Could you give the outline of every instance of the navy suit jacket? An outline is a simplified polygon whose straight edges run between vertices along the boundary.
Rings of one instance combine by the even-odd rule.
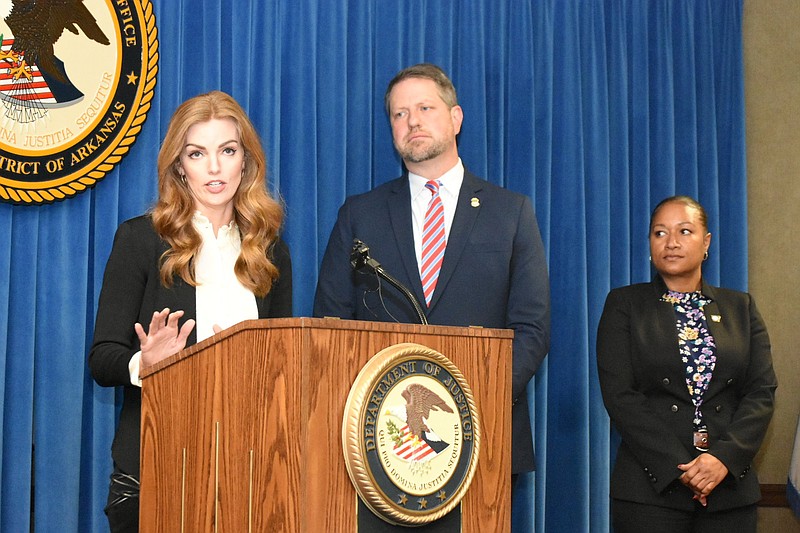
[[[609,293],[598,329],[597,358],[601,391],[612,422],[622,436],[611,480],[611,496],[624,500],[691,511],[695,507],[691,491],[677,479],[683,473],[676,465],[688,463],[701,453],[693,445],[694,406],[687,389],[685,369],[679,351],[673,304],[660,300],[667,288],[659,276],[654,281],[615,289]],[[716,343],[716,363],[701,409],[708,429],[709,451],[729,469],[729,475],[708,496],[708,511],[716,511],[756,503],[760,498],[759,484],[751,463],[762,442],[772,415],[776,382],[767,330],[750,294],[711,286],[703,282],[702,293],[713,300],[704,309],[709,331]]]
[[[465,171],[440,275],[430,306],[425,310],[429,324],[514,329],[513,343],[512,414],[512,473],[529,471],[534,469],[533,443],[525,388],[549,349],[549,284],[544,250],[531,203],[527,197],[484,181]],[[419,324],[416,312],[399,291],[384,282],[379,295],[375,276],[352,270],[349,259],[354,239],[358,238],[370,247],[370,256],[381,264],[385,270],[413,292],[419,302],[424,302],[413,238],[411,202],[408,177],[404,175],[369,192],[348,198],[340,209],[321,266],[314,307],[314,316]]]
[[[99,302],[93,342],[89,355],[89,364],[93,378],[102,386],[124,386],[124,398],[119,422],[112,447],[112,456],[116,464],[123,472],[139,476],[141,388],[131,385],[128,364],[135,353],[140,350],[138,338],[134,330],[134,323],[138,322],[148,329],[153,313],[168,307],[171,311],[182,310],[186,312],[180,321],[181,326],[188,318],[196,319],[195,288],[176,277],[171,288],[161,285],[159,269],[161,255],[168,249],[168,245],[155,233],[150,216],[141,216],[122,223],[116,232],[112,250],[106,266]],[[292,279],[291,262],[288,248],[282,240],[277,240],[271,251],[271,259],[281,274],[266,297],[256,299],[259,318],[289,317],[292,313]],[[194,328],[186,342],[188,346],[196,343],[196,331]]]

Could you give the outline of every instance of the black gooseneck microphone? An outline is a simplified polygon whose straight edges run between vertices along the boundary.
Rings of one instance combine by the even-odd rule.
[[[417,314],[421,324],[428,325],[427,320],[420,304],[412,292],[395,278],[385,271],[381,265],[369,255],[369,247],[363,242],[358,239],[354,239],[350,257],[350,262],[353,269],[357,271],[361,271],[365,268],[374,273],[379,277],[385,280],[401,292],[411,304]]]

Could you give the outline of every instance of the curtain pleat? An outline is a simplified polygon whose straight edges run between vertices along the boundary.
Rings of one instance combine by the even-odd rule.
[[[88,373],[85,367],[76,367],[68,352],[85,352],[88,347],[85,329],[87,314],[87,277],[82,275],[64,282],[71,273],[64,270],[64,265],[80,265],[84,271],[88,255],[89,241],[90,195],[80,195],[74,199],[75,209],[65,210],[53,205],[42,207],[37,247],[37,267],[35,271],[35,315],[32,331],[35,344],[33,355],[34,375],[34,439],[36,450],[34,465],[35,501],[46,501],[55,494],[59,495],[58,504],[36,508],[44,523],[58,524],[67,531],[78,530],[78,515],[73,510],[78,508],[81,491],[81,454],[88,435],[80,431],[84,409],[84,391],[88,382],[84,378]],[[66,316],[59,310],[69,310],[70,316]]]
[[[91,190],[60,203],[37,207],[0,205],[0,277],[9,281],[0,285],[0,521],[1,531],[28,531],[32,514],[35,531],[100,532],[108,529],[102,513],[111,469],[110,448],[121,395],[93,384],[86,365],[104,269],[118,223],[148,210],[156,196],[156,156],[171,113],[186,98],[218,88],[230,93],[248,110],[267,151],[270,187],[286,204],[284,235],[293,253],[296,316],[310,315],[319,264],[338,209],[348,195],[364,192],[401,174],[401,163],[394,151],[383,99],[386,84],[399,69],[424,60],[442,65],[454,81],[465,116],[458,147],[466,167],[489,180],[532,197],[551,269],[552,349],[529,388],[538,471],[521,476],[513,512],[513,525],[521,531],[609,531],[608,484],[618,437],[610,426],[599,392],[594,351],[597,321],[610,288],[651,278],[646,225],[653,205],[670,194],[696,195],[709,211],[712,247],[703,272],[712,283],[744,290],[747,282],[747,230],[741,0],[522,0],[513,2],[440,0],[350,1],[346,0],[250,1],[154,1],[159,43],[158,83],[146,123],[123,162]]]

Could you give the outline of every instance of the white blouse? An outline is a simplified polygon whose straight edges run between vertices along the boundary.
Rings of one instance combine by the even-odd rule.
[[[196,333],[198,342],[213,335],[213,326],[217,325],[224,329],[245,320],[258,318],[258,311],[255,298],[252,292],[243,286],[234,273],[234,266],[241,250],[241,238],[235,222],[220,227],[215,238],[211,222],[198,211],[193,218],[194,227],[200,234],[203,240],[201,248],[195,259],[195,276],[198,284],[196,288]]]

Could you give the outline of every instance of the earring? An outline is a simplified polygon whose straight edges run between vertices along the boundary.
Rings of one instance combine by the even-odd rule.
[[[704,254],[703,261],[707,260],[709,256],[708,252],[706,251]]]
[[[648,256],[648,261],[651,262],[652,262],[652,256]]]

